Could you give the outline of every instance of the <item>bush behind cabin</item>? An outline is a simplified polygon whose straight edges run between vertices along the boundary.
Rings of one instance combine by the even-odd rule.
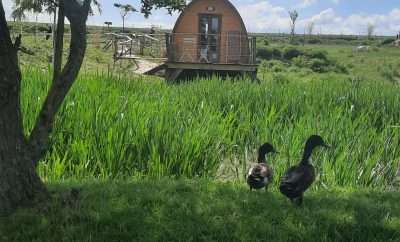
[[[326,51],[306,49],[302,49],[292,46],[288,46],[284,47],[260,47],[257,51],[257,58],[262,61],[276,60],[296,66],[300,68],[306,68],[318,73],[323,73],[332,72],[348,74],[347,68],[332,58],[329,57]],[[274,64],[276,67],[276,62]]]

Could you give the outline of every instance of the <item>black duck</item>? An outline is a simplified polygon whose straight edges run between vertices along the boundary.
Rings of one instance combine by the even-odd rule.
[[[323,138],[317,135],[312,135],[306,143],[302,160],[301,160],[299,165],[291,167],[286,171],[281,180],[280,189],[281,193],[290,199],[294,204],[301,205],[303,201],[303,194],[312,184],[315,180],[315,169],[311,162],[311,156],[314,149],[321,146],[326,148],[330,147],[324,142]]]

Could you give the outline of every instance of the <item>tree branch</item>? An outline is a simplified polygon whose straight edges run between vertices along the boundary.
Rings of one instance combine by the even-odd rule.
[[[54,67],[53,80],[58,80],[60,77],[62,65],[63,46],[64,34],[64,18],[65,20],[64,11],[64,2],[65,1],[61,0],[59,2],[58,15],[57,26],[55,36],[55,42],[54,63]]]
[[[22,37],[21,34],[19,34],[16,39],[13,45],[14,49],[14,50],[19,51],[20,51],[25,54],[32,55],[34,55],[34,52],[23,46],[21,46],[22,40],[21,41]]]
[[[0,113],[9,117],[13,115],[13,124],[5,124],[5,126],[0,125],[4,129],[15,129],[14,134],[18,137],[13,137],[25,144],[26,140],[23,131],[22,112],[21,114],[20,102],[21,74],[18,63],[18,56],[17,54],[21,39],[17,38],[15,45],[12,42],[8,26],[2,1],[0,0]],[[15,147],[19,152],[21,147]],[[8,138],[2,137],[1,138],[5,138],[6,142]],[[0,157],[0,163],[2,158]]]
[[[36,54],[31,50],[23,46],[20,46],[18,50],[25,54],[29,55],[33,55],[32,56]]]
[[[18,67],[18,59],[17,52],[18,50],[14,48],[14,44],[12,42],[6,19],[3,4],[0,0],[0,74],[0,110],[2,110],[1,105],[8,102],[10,93],[15,93],[15,90],[19,90],[21,75],[20,71]]]
[[[16,39],[14,45],[14,49],[18,51],[21,46],[22,39],[22,35],[20,34],[19,34]]]
[[[59,7],[59,3],[58,5],[55,1],[51,0],[48,0],[48,2],[49,2],[55,6],[55,7]]]
[[[71,40],[69,56],[67,62],[59,76],[60,77],[54,79],[51,87],[39,115],[33,130],[29,139],[29,144],[31,151],[34,164],[37,165],[38,162],[43,156],[48,147],[49,141],[49,137],[52,131],[55,116],[59,109],[62,103],[77,77],[83,61],[86,48],[86,23],[89,11],[91,0],[86,0],[82,3],[75,0],[64,0],[64,13],[70,23],[71,31]]]
[[[3,4],[1,0],[0,2],[0,46],[3,47],[8,47],[12,46],[12,43],[8,27],[6,19]],[[6,50],[4,48],[0,48],[1,53]]]

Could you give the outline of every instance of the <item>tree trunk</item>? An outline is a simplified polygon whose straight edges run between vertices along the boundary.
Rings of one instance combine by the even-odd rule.
[[[26,139],[23,133],[23,125],[20,104],[20,93],[21,73],[19,69],[17,53],[20,43],[19,37],[15,44],[12,43],[5,18],[2,2],[0,0],[0,74],[0,113],[0,214],[6,214],[14,210],[16,206],[22,206],[40,197],[46,196],[46,189],[36,173],[33,163],[27,158]]]
[[[0,124],[0,216],[12,212],[19,207],[29,205],[38,200],[48,198],[47,190],[36,171],[36,165],[48,149],[49,137],[51,133],[55,116],[78,74],[83,61],[86,48],[86,22],[90,5],[90,0],[82,2],[74,0],[59,0],[60,5],[65,11],[65,15],[71,23],[71,43],[68,61],[61,72],[63,27],[59,28],[60,32],[57,39],[56,64],[53,82],[45,102],[29,139],[24,134],[20,102],[21,73],[18,62],[18,52],[21,42],[21,36],[12,43],[6,20],[2,1],[0,0]],[[59,20],[59,24],[63,25],[64,21]]]
[[[34,165],[27,157],[26,142],[23,131],[20,109],[19,91],[20,75],[18,67],[8,65],[7,69],[0,68],[2,75],[0,81],[1,86],[0,97],[0,214],[6,214],[14,210],[18,206],[23,206],[39,198],[43,198],[47,195],[45,187],[37,175]],[[4,51],[0,51],[0,66],[4,66],[4,60],[9,60],[3,55]],[[10,84],[6,88],[3,84],[6,82]]]
[[[35,167],[27,155],[26,144],[25,139],[22,133],[22,128],[20,124],[19,105],[19,100],[9,97],[6,104],[4,98],[0,102],[2,107],[0,115],[0,196],[0,215],[4,215],[13,211],[18,207],[31,205],[33,202],[47,198],[47,190],[37,174]],[[9,94],[13,96],[17,93],[13,89]]]

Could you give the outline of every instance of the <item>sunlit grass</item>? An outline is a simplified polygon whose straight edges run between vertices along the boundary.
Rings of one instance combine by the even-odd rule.
[[[50,151],[38,168],[44,180],[55,181],[68,178],[123,178],[135,176],[168,177],[224,177],[231,180],[242,179],[247,165],[254,157],[255,149],[262,143],[268,141],[273,143],[281,153],[272,159],[278,178],[286,168],[299,160],[305,140],[310,134],[319,133],[335,148],[328,151],[318,151],[314,159],[320,175],[316,187],[343,186],[387,186],[393,182],[399,165],[400,157],[400,131],[398,127],[400,118],[400,87],[389,84],[342,78],[328,75],[319,78],[297,79],[295,75],[284,73],[285,83],[269,77],[259,85],[246,80],[222,80],[215,78],[174,85],[169,85],[154,78],[109,77],[100,73],[82,75],[73,88],[57,117]],[[48,87],[49,73],[36,69],[25,69],[22,100],[26,132],[31,129]]]

